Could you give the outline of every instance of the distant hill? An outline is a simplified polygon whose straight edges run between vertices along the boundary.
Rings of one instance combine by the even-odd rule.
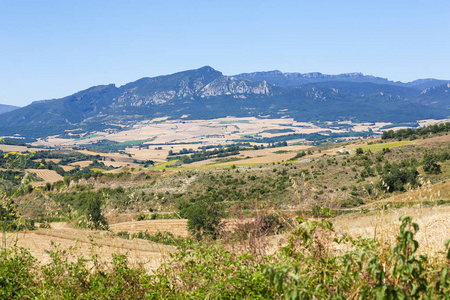
[[[364,75],[361,73],[347,73],[336,75],[328,75],[317,72],[309,73],[286,73],[276,70],[274,71],[244,73],[233,76],[239,79],[245,79],[255,81],[266,81],[275,85],[283,87],[294,86],[300,86],[313,83],[318,83],[332,81],[337,81],[361,83],[369,83],[391,85],[414,88],[420,90],[445,84],[450,83],[450,80],[424,79],[419,79],[411,82],[405,83],[398,81],[391,81],[385,78],[368,75]]]
[[[404,86],[416,88],[422,90],[426,89],[443,85],[446,85],[450,83],[450,80],[446,80],[428,79],[421,79],[403,84]]]
[[[377,121],[408,122],[431,118],[446,118],[449,114],[448,109],[442,109],[449,100],[450,95],[439,87],[433,87],[428,91],[397,84],[382,78],[364,75],[357,73],[338,75],[325,75],[317,73],[284,76],[292,82],[305,79],[300,87],[286,83],[282,85],[271,79],[282,78],[281,72],[263,72],[275,76],[262,78],[260,72],[250,76],[226,76],[210,67],[206,66],[199,69],[186,71],[164,76],[145,78],[117,87],[113,84],[96,86],[60,99],[37,101],[25,107],[4,114],[0,120],[0,135],[18,133],[30,137],[40,137],[62,133],[68,129],[81,128],[88,131],[101,130],[122,124],[131,125],[141,120],[165,116],[174,119],[187,115],[191,119],[208,119],[227,116],[246,117],[250,116],[274,118],[289,117],[301,121],[325,121],[348,120],[373,122]],[[374,82],[367,82],[368,78]]]
[[[421,93],[417,98],[418,103],[419,103],[447,110],[450,109],[450,83],[442,85],[425,89]]]
[[[9,105],[0,104],[0,114],[6,113],[7,112],[12,111],[19,108],[20,107]]]

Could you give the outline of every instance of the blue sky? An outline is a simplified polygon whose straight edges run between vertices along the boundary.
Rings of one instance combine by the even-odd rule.
[[[0,0],[0,103],[23,106],[37,100],[63,97],[94,85],[114,83],[119,86],[142,77],[162,75],[209,65],[227,75],[256,71],[279,70],[286,72],[320,72],[330,74],[357,72],[403,81],[425,78],[450,79],[450,1],[359,0],[273,1],[149,1],[82,0],[72,1]]]

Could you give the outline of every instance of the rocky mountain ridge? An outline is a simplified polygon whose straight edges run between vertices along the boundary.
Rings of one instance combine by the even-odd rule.
[[[422,90],[428,88],[450,83],[450,80],[440,80],[431,78],[427,79],[420,79],[405,83],[398,81],[391,81],[385,78],[369,75],[364,75],[363,73],[357,72],[334,75],[323,74],[319,72],[304,73],[290,72],[284,73],[278,70],[269,71],[246,73],[239,74],[233,76],[239,79],[245,79],[255,81],[262,81],[264,80],[275,85],[284,87],[295,86],[301,86],[307,84],[333,81],[356,82],[362,83],[363,82],[391,85],[402,87],[408,87]]]
[[[293,73],[287,74],[276,71],[246,75],[226,76],[210,67],[206,67],[153,78],[143,78],[119,87],[113,84],[95,86],[63,98],[44,101],[37,101],[25,107],[3,114],[0,120],[0,135],[13,134],[17,133],[32,137],[40,137],[52,134],[60,134],[68,129],[81,128],[92,131],[99,130],[120,124],[132,125],[139,121],[160,117],[175,119],[188,115],[192,119],[207,119],[230,116],[245,117],[293,118],[300,121],[326,121],[349,120],[369,122],[383,121],[396,122],[408,122],[421,119],[438,118],[445,118],[449,115],[450,95],[446,84],[433,87],[425,91],[415,88],[400,86],[391,83],[381,84],[376,82],[386,82],[386,79],[354,73],[339,75],[324,75],[320,73],[311,73],[307,74]],[[309,83],[292,86],[279,86],[272,78],[308,79]],[[250,77],[256,80],[250,80],[243,77]],[[328,79],[340,79],[332,82]]]

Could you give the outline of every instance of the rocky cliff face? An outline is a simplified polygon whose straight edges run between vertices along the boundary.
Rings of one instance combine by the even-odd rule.
[[[261,72],[246,73],[235,75],[236,78],[241,79],[245,79],[255,81],[266,81],[272,84],[282,87],[295,86],[299,86],[312,83],[317,83],[331,81],[363,82],[368,82],[380,84],[390,84],[394,85],[397,84],[384,78],[366,75],[357,72],[353,73],[347,73],[336,75],[323,74],[319,72],[303,73],[284,73],[275,69],[275,71]]]
[[[172,75],[153,78],[145,78],[126,85],[119,89],[123,92],[113,100],[115,107],[130,106],[137,106],[162,105],[172,100],[177,99],[200,97],[213,97],[223,95],[236,95],[236,97],[242,98],[250,94],[257,94],[266,95],[270,93],[271,85],[266,82],[254,82],[247,80],[224,76],[219,72],[209,67],[204,67],[197,70],[183,72]]]
[[[270,85],[265,81],[258,83],[253,82],[246,80],[240,80],[233,77],[223,77],[216,80],[207,85],[201,90],[199,92],[199,96],[204,97],[211,97],[223,95],[243,95],[247,94],[268,95],[270,92],[271,85]]]

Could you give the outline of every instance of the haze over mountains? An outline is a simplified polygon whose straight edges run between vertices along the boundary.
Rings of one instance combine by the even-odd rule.
[[[16,106],[0,104],[0,114],[6,113],[7,112],[12,111],[20,107]]]
[[[96,86],[60,99],[37,101],[25,107],[2,114],[0,121],[0,135],[20,134],[30,137],[40,137],[52,134],[60,134],[69,129],[82,128],[89,130],[100,130],[116,124],[133,124],[137,121],[166,116],[170,118],[206,119],[229,116],[242,117],[266,117],[270,118],[289,117],[299,121],[333,121],[342,120],[365,121],[412,122],[420,119],[437,118],[445,118],[449,115],[450,97],[450,81],[431,79],[422,79],[407,83],[389,81],[383,78],[354,73],[335,75],[327,75],[319,73],[284,73],[277,71],[249,73],[232,76],[226,76],[210,67],[206,66],[198,69],[181,72],[170,75],[142,79],[117,87],[113,84]]]

